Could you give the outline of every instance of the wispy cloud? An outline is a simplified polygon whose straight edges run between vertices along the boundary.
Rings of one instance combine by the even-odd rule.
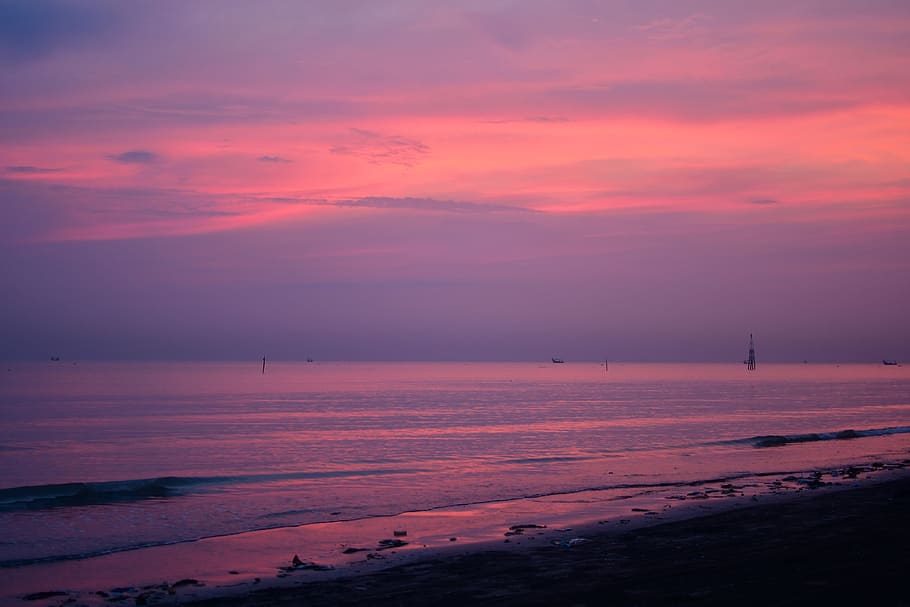
[[[279,156],[267,155],[262,156],[258,157],[257,161],[267,163],[289,163],[293,161]]]
[[[347,208],[361,208],[437,212],[467,214],[498,213],[538,213],[539,211],[520,204],[510,204],[462,201],[458,200],[443,200],[426,197],[391,197],[374,196],[336,200],[321,198],[287,196],[283,197],[272,196],[253,198],[263,202],[300,206]]]
[[[795,77],[753,78],[748,77],[646,80],[627,80],[619,82],[590,83],[582,86],[560,86],[547,91],[541,101],[547,103],[555,102],[580,114],[591,116],[653,116],[679,121],[708,122],[817,114],[848,110],[867,102],[862,97],[834,88],[827,90],[823,84],[809,81]]]
[[[334,146],[329,150],[335,154],[356,156],[375,164],[394,164],[406,166],[414,166],[430,151],[429,147],[419,140],[398,135],[387,135],[374,131],[358,128],[351,128],[347,143]]]
[[[132,150],[117,154],[109,155],[108,158],[114,161],[125,164],[151,164],[157,162],[160,157],[156,154],[150,151],[144,150]]]
[[[552,123],[556,124],[561,123],[566,123],[571,121],[569,118],[561,116],[528,116],[530,117],[516,118],[510,118],[484,121],[485,124],[500,124],[523,123],[539,123],[543,124]]]
[[[60,172],[63,169],[55,168],[38,167],[36,166],[21,165],[19,166],[10,166],[6,167],[6,172],[13,174],[48,174]]]
[[[778,200],[770,198],[759,198],[757,199],[753,199],[749,200],[749,203],[755,205],[774,205],[779,204]]]
[[[402,198],[384,197],[367,197],[358,199],[339,201],[332,204],[341,207],[363,207],[368,208],[437,211],[464,213],[511,212],[536,212],[527,208],[497,204],[476,203],[447,200],[437,200],[430,198],[418,198],[406,197]]]
[[[645,24],[635,26],[635,30],[645,33],[651,39],[664,41],[685,39],[706,33],[709,24],[714,20],[708,15],[698,13],[679,18],[667,18],[657,19]]]
[[[189,190],[132,187],[120,188],[105,188],[65,185],[44,180],[31,180],[0,178],[0,205],[3,209],[5,225],[0,231],[0,244],[24,241],[69,241],[110,240],[208,232],[229,229],[260,210],[237,197],[217,197]]]

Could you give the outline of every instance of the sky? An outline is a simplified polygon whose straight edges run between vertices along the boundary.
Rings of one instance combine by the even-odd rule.
[[[906,0],[795,0],[736,3],[719,0],[514,0],[138,1],[0,0],[0,359],[144,359],[491,360],[742,361],[753,333],[759,361],[866,362],[910,358],[910,7]]]

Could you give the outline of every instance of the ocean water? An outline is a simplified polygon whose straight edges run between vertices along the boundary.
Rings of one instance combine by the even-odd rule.
[[[658,488],[689,487],[715,482],[910,459],[910,369],[899,365],[763,365],[749,373],[743,365],[582,363],[270,363],[265,374],[254,360],[249,363],[6,363],[0,378],[0,568],[8,569],[251,531],[542,496],[572,494],[589,488],[621,495]]]

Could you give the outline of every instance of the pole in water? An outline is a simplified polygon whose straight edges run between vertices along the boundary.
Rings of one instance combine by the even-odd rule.
[[[605,372],[608,372],[608,361],[609,360],[605,359]]]
[[[266,358],[267,357],[263,356],[262,361],[262,374],[266,373],[265,372],[266,364]]]

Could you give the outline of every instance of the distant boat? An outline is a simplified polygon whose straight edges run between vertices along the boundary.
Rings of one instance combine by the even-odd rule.
[[[881,364],[888,366],[894,366],[898,365],[897,361],[892,359],[883,359]]]
[[[556,357],[552,357],[554,358],[551,358],[552,363],[559,364],[561,364],[565,362],[563,359]]]

